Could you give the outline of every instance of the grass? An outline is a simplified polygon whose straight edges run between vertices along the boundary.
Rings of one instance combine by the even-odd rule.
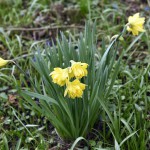
[[[118,33],[127,22],[127,17],[134,12],[124,1],[123,5],[120,1],[112,2],[105,0],[101,1],[101,2],[94,0],[90,3],[90,10],[86,4],[84,7],[84,0],[82,2],[76,1],[63,1],[60,5],[54,1],[46,1],[30,0],[25,3],[21,0],[13,1],[0,1],[0,54],[3,58],[12,59],[16,59],[21,68],[28,74],[36,77],[36,82],[41,83],[38,74],[30,64],[29,61],[29,57],[34,59],[33,54],[37,47],[41,47],[51,40],[56,38],[59,34],[60,28],[52,30],[50,29],[34,31],[34,27],[38,28],[49,25],[54,27],[74,24],[76,26],[84,26],[84,20],[89,18],[93,19],[97,19],[97,29],[98,49],[102,51],[102,39],[104,38],[107,44],[108,44],[112,36]],[[150,17],[149,19],[150,11],[143,10],[149,3],[139,3],[137,0],[135,8],[141,12],[146,18],[146,22],[145,26],[146,32],[138,37],[131,36],[127,36],[125,41],[121,41],[120,52],[123,48],[126,52],[123,58],[120,71],[112,91],[109,97],[109,101],[101,102],[103,110],[99,120],[98,120],[93,129],[86,139],[91,149],[107,149],[126,150],[124,149],[143,150],[150,149],[150,68],[149,64],[150,64]],[[16,150],[23,149],[46,149],[54,147],[62,149],[68,149],[71,143],[67,144],[62,141],[58,136],[56,131],[49,121],[31,108],[17,93],[16,88],[16,83],[26,89],[33,89],[29,81],[22,73],[17,70],[15,66],[8,65],[6,68],[0,68],[0,150],[14,149]],[[79,36],[80,28],[66,28],[68,27],[62,29],[67,37],[68,33],[72,33],[72,39]],[[33,31],[11,31],[10,27],[21,28],[19,27],[33,28]],[[73,13],[81,17],[78,19],[73,17]],[[87,144],[83,142],[79,144],[86,148]],[[64,11],[59,11],[64,7]],[[73,11],[69,9],[73,7]]]

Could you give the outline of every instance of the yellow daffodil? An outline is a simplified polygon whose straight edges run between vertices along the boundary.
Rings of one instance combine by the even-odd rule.
[[[69,72],[68,68],[63,69],[61,68],[54,68],[54,71],[49,74],[52,76],[53,82],[61,86],[65,85],[66,81],[67,79],[68,81],[69,76]]]
[[[4,66],[11,60],[5,60],[1,58],[0,59],[0,67]]]
[[[82,97],[83,93],[83,89],[84,90],[86,85],[82,83],[77,79],[76,78],[73,82],[69,82],[68,80],[66,91],[65,89],[64,96],[66,96],[68,94],[69,97],[73,99],[75,99],[77,97],[78,98]]]
[[[128,23],[127,30],[131,32],[132,32],[133,35],[138,35],[140,31],[141,32],[144,32],[145,31],[143,27],[145,20],[145,18],[144,17],[140,17],[139,13],[137,13],[134,15],[129,17],[128,19]]]
[[[72,60],[70,61],[72,65],[71,68],[72,71],[75,77],[78,79],[82,78],[83,76],[87,76],[87,68],[88,64],[79,62],[75,62]]]

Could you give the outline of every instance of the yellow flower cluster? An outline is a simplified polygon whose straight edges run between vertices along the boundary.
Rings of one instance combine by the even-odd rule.
[[[85,90],[86,85],[82,83],[81,83],[79,79],[80,79],[85,76],[87,76],[87,70],[88,64],[79,62],[76,62],[72,60],[70,61],[71,63],[71,67],[65,68],[66,69],[58,68],[54,68],[54,71],[50,73],[50,75],[52,78],[54,83],[58,84],[58,85],[62,86],[66,85],[67,88],[66,89],[64,93],[64,97],[65,96],[68,94],[69,97],[73,99],[82,97],[83,93],[83,90]],[[71,82],[70,80],[71,78],[75,78],[75,80]]]
[[[133,35],[138,35],[140,31],[141,32],[144,32],[145,31],[143,25],[144,25],[145,19],[144,17],[140,17],[139,13],[134,14],[133,16],[129,16],[128,20],[128,24],[127,29],[130,33],[131,31]]]

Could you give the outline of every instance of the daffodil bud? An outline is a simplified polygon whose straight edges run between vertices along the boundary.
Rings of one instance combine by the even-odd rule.
[[[124,41],[124,40],[123,36],[120,36],[119,39],[120,41]]]

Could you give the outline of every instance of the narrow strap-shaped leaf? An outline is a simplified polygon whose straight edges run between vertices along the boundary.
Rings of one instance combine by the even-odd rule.
[[[83,140],[87,143],[88,143],[86,139],[82,137],[78,137],[74,142],[73,145],[72,145],[70,150],[74,150],[76,145],[79,141]]]
[[[136,133],[138,132],[136,131],[134,132],[129,135],[120,143],[120,148],[122,146],[124,142],[125,142]]]
[[[17,146],[16,144],[15,150],[20,150],[21,142],[22,142],[22,138],[19,138],[18,142],[17,140]]]
[[[42,95],[37,93],[26,91],[21,91],[24,93],[30,96],[38,98],[46,101],[50,103],[58,105],[57,101],[54,99],[45,95]]]

